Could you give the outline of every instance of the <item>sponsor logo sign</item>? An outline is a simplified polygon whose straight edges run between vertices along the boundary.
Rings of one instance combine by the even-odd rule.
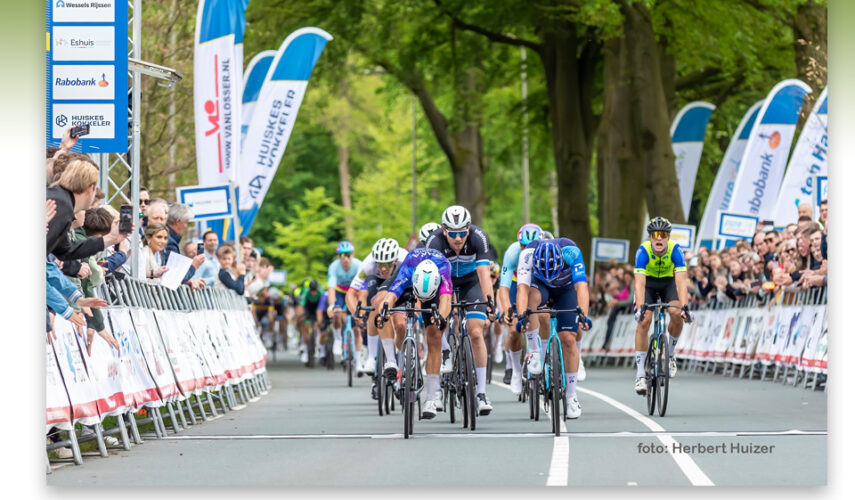
[[[190,186],[180,187],[176,189],[177,198],[179,202],[192,208],[195,220],[220,219],[231,216],[231,205],[230,186],[226,184],[225,185],[209,186]]]
[[[755,216],[718,211],[718,220],[717,237],[731,239],[748,239],[753,238],[759,218]]]
[[[110,65],[55,65],[53,69],[53,77],[51,82],[54,100],[72,100],[76,99],[99,100],[113,100],[115,96],[115,80],[114,67]]]

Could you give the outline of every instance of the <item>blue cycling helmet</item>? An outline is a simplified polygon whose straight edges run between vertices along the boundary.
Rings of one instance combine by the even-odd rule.
[[[343,241],[338,244],[336,253],[339,254],[350,253],[354,253],[354,247],[352,243],[348,241]]]
[[[521,246],[525,247],[526,246],[533,241],[542,239],[543,234],[543,230],[539,226],[535,224],[524,224],[520,229],[518,233],[518,240]]]
[[[537,246],[534,253],[533,271],[538,278],[547,281],[551,281],[558,277],[564,266],[564,261],[561,248],[558,244],[551,241],[546,241]]]

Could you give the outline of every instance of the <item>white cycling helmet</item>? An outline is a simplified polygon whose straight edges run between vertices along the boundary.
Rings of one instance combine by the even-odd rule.
[[[412,277],[412,281],[413,291],[416,298],[422,301],[427,301],[433,299],[436,295],[440,285],[440,273],[438,267],[432,260],[426,259],[419,263],[414,270]]]
[[[397,259],[400,249],[398,242],[391,238],[382,238],[375,243],[372,249],[372,257],[376,263],[387,263],[395,261]]]
[[[543,232],[542,239],[544,240],[548,240],[555,239],[552,233],[548,231],[544,230]]]
[[[425,243],[430,234],[437,229],[441,228],[440,224],[434,222],[430,222],[423,225],[419,231],[419,240],[421,243]]]
[[[471,216],[469,211],[463,207],[458,205],[454,205],[447,208],[442,215],[442,224],[446,229],[457,230],[465,228],[469,226],[471,222]]]

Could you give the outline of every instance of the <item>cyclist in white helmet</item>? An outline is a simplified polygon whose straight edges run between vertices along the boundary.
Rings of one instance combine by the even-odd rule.
[[[434,232],[439,229],[441,229],[441,225],[434,222],[428,222],[421,227],[419,231],[419,243],[416,248],[425,248],[425,243],[429,236]]]

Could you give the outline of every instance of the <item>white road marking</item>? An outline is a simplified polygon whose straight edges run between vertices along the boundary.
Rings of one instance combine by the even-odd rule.
[[[546,486],[568,486],[569,455],[569,437],[565,435],[558,437],[554,437],[553,450]]]
[[[709,478],[700,468],[688,455],[683,453],[677,454],[673,454],[673,445],[677,443],[673,438],[671,433],[667,433],[665,429],[653,420],[641,414],[635,410],[601,393],[580,387],[576,390],[595,397],[613,406],[634,418],[653,431],[663,434],[657,434],[656,438],[665,445],[667,450],[692,485],[697,486],[714,486],[714,484]]]

